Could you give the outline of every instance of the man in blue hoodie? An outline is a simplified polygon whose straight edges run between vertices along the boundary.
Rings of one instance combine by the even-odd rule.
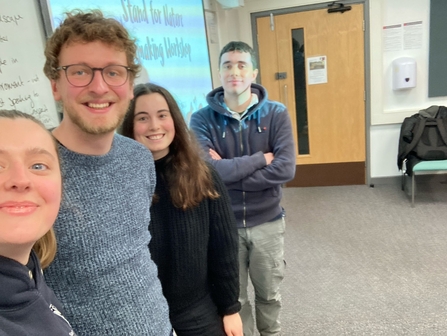
[[[240,299],[243,308],[240,312],[244,326],[244,336],[254,335],[254,321],[247,293],[248,279],[249,274],[255,290],[256,326],[261,335],[280,335],[281,329],[279,319],[281,304],[279,287],[284,275],[284,235],[285,229],[284,212],[280,204],[282,194],[281,185],[294,178],[296,163],[296,157],[290,119],[286,108],[283,104],[268,100],[266,89],[260,85],[254,83],[258,72],[253,49],[244,42],[230,42],[222,49],[219,59],[219,72],[222,86],[207,94],[208,105],[192,115],[190,125],[209,160],[220,174],[228,189],[239,230]]]

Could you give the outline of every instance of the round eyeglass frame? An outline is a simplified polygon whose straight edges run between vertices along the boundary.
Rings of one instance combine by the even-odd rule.
[[[132,72],[132,69],[126,66],[122,65],[109,65],[105,67],[101,68],[95,67],[91,67],[87,65],[83,64],[69,64],[71,65],[60,66],[54,69],[57,71],[64,70],[65,75],[68,82],[75,87],[85,87],[89,85],[90,85],[93,80],[95,75],[95,71],[100,71],[103,81],[108,85],[114,87],[119,87],[123,85],[128,81],[129,77],[129,72]],[[83,66],[88,68],[92,70],[92,74],[90,80],[87,84],[83,85],[78,85],[74,84],[70,81],[68,76],[67,71],[71,66]],[[111,84],[105,79],[104,74],[104,69],[106,69],[110,67],[118,67],[116,66],[126,69],[126,78],[123,83],[118,85],[112,84]]]

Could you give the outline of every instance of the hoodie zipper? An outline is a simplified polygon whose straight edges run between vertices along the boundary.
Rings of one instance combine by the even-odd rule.
[[[241,156],[243,155],[244,149],[243,145],[242,126],[242,120],[239,120],[239,128],[240,144]],[[242,223],[243,221],[243,227],[246,228],[246,207],[245,198],[246,194],[244,190],[242,193],[243,197],[243,218]]]

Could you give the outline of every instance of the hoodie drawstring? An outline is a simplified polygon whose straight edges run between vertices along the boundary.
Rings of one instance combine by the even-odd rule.
[[[260,110],[259,110],[255,112],[257,115],[257,129],[259,133],[262,133],[261,126],[260,128],[261,119],[261,115]]]
[[[262,130],[260,126],[261,122],[261,114],[259,109],[249,116],[248,120],[253,119],[254,119],[254,115],[256,114],[256,126],[258,133],[262,133]]]
[[[225,117],[226,116],[221,115],[222,120],[223,118],[222,134],[222,138],[225,138],[226,136],[226,131],[227,121]]]
[[[254,114],[256,114],[256,126],[258,133],[262,133],[262,130],[260,125],[261,123],[261,115],[260,110],[259,110],[255,112],[247,118],[249,120],[254,118]],[[220,115],[222,124],[221,123],[222,129],[222,138],[225,138],[226,136],[226,129],[227,123],[228,125],[227,119],[224,115]]]

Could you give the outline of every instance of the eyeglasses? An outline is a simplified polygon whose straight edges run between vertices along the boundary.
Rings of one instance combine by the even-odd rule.
[[[80,64],[71,64],[73,65],[61,66],[55,69],[56,71],[64,70],[67,79],[70,84],[76,87],[84,87],[89,85],[93,80],[95,71],[100,71],[103,79],[105,83],[111,86],[121,86],[125,84],[128,78],[129,71],[133,71],[130,68],[122,65],[110,65],[103,68],[93,68],[86,65]]]

